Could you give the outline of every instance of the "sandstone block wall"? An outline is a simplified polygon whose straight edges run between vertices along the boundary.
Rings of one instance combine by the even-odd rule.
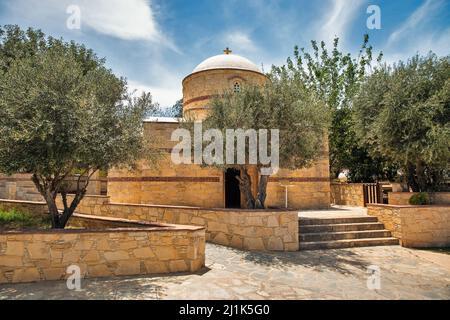
[[[390,205],[409,205],[409,201],[411,197],[418,193],[408,192],[390,192],[388,195],[388,200]],[[430,199],[432,203],[433,204],[438,205],[443,204],[450,205],[450,192],[437,192],[435,193],[429,193]]]
[[[16,174],[9,176],[0,174],[0,199],[18,200],[25,201],[44,201],[44,199],[38,191],[31,179],[31,174]],[[99,195],[106,191],[106,179],[100,179],[97,172],[91,179],[87,189],[87,194],[92,195]],[[76,177],[69,177],[67,181],[70,187],[73,191],[76,187]]]
[[[376,205],[368,205],[368,214],[379,218],[379,220],[385,224],[386,228],[392,232],[393,236],[400,239],[402,246],[409,247],[446,247],[450,246],[450,205],[416,206]]]
[[[105,203],[108,197],[86,197],[78,207],[77,212],[83,214],[127,219],[150,222],[203,226],[206,230],[206,240],[215,243],[245,250],[278,251],[297,251],[299,246],[298,239],[298,211],[268,210],[254,210],[203,209],[196,207],[184,207]]]
[[[76,265],[80,267],[82,277],[101,277],[134,275],[163,274],[173,272],[194,272],[200,270],[205,264],[205,231],[201,228],[185,226],[181,227],[149,228],[95,231],[66,230],[64,231],[0,233],[0,283],[7,283],[30,282],[45,280],[61,280],[67,277],[67,266]]]
[[[354,206],[364,207],[365,203],[364,202],[364,189],[363,184],[359,184],[357,183],[353,184],[341,183],[331,183],[331,202],[337,205],[341,205]]]
[[[211,70],[198,72],[190,75],[183,80],[183,109],[185,117],[194,117],[200,120],[206,117],[208,110],[208,106],[213,96],[221,93],[227,90],[232,90],[236,81],[242,86],[248,84],[264,85],[267,80],[266,76],[260,73],[244,70],[216,69],[218,70]]]
[[[16,174],[9,176],[0,174],[0,199],[22,200],[27,201],[43,201],[43,198],[37,190],[34,184],[31,180],[31,174]]]
[[[0,209],[6,211],[8,211],[14,209],[19,210],[17,211],[33,214],[48,214],[48,208],[46,204],[47,203],[41,202],[25,201],[15,200],[10,200],[0,199]]]
[[[163,155],[156,167],[150,166],[144,162],[139,163],[138,168],[133,171],[123,170],[115,168],[108,172],[108,195],[113,203],[128,203],[162,205],[189,206],[208,208],[225,208],[225,189],[224,172],[216,169],[201,167],[197,165],[176,165],[172,163],[170,153],[176,142],[170,142],[172,132],[179,127],[179,123],[151,123],[145,123],[145,134],[157,137],[157,142],[153,147],[161,150]],[[267,189],[267,196],[266,203],[268,207],[285,208],[285,188],[279,184],[284,181],[291,185],[288,190],[288,200],[289,208],[302,209],[322,209],[330,207],[330,192],[328,146],[324,146],[323,155],[313,166],[300,170],[280,170],[277,175],[270,177]],[[257,191],[257,173],[252,171],[253,187],[255,196]]]

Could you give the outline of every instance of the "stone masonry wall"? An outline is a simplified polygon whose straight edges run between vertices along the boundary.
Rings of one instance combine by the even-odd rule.
[[[416,206],[374,205],[368,205],[368,214],[379,218],[379,220],[385,224],[386,228],[392,232],[394,236],[400,239],[402,246],[409,247],[446,247],[450,246],[450,205]]]
[[[353,184],[339,183],[331,183],[331,202],[337,205],[341,205],[356,206],[364,207],[364,193],[363,184],[359,184],[357,183]]]
[[[204,209],[193,207],[179,207],[108,203],[108,197],[86,197],[77,209],[77,213],[90,215],[110,217],[150,222],[190,225],[202,226],[206,228],[206,240],[215,243],[245,250],[278,251],[297,251],[299,246],[298,237],[298,211],[290,211],[276,210],[272,211],[264,210],[253,210]]]
[[[48,214],[48,208],[45,202],[22,201],[18,200],[10,200],[0,199],[0,210],[8,211],[14,209],[25,213],[38,214]]]
[[[37,190],[34,184],[31,180],[31,174],[16,174],[9,176],[0,174],[0,199],[22,200],[27,201],[43,201],[43,198]]]
[[[409,205],[409,201],[411,197],[418,193],[408,192],[390,192],[388,196],[389,204],[392,205]],[[430,199],[432,203],[432,204],[437,205],[443,204],[450,205],[450,192],[437,192],[435,193],[429,193]]]
[[[68,266],[75,265],[80,267],[82,277],[101,277],[134,275],[163,274],[171,272],[196,272],[204,266],[205,260],[205,232],[203,228],[189,226],[173,227],[127,229],[96,231],[69,230],[61,231],[19,232],[0,233],[0,283],[7,283],[30,282],[45,280],[61,280],[67,277],[66,271]]]

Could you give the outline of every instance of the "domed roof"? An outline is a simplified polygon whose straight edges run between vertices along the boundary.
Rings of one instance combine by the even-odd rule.
[[[262,73],[258,67],[252,62],[246,58],[238,55],[232,54],[228,48],[224,50],[224,54],[214,56],[209,58],[205,60],[201,63],[194,69],[192,73],[208,70],[221,69],[234,69],[247,70]]]

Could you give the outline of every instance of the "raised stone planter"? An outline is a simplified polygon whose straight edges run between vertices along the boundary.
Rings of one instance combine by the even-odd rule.
[[[299,250],[298,229],[298,212],[286,210],[249,210],[227,209],[210,209],[191,207],[109,203],[109,197],[86,196],[77,208],[77,212],[82,214],[118,218],[150,222],[203,226],[206,230],[206,240],[218,244],[246,250],[269,251],[295,251]]]
[[[376,217],[385,225],[386,229],[390,230],[393,236],[399,238],[402,246],[407,247],[450,247],[450,205],[417,206],[403,205],[392,205],[370,204],[368,207],[368,214]]]
[[[388,195],[388,200],[390,205],[409,205],[409,201],[411,197],[418,193],[408,192],[390,192]],[[443,204],[446,205],[450,205],[450,192],[436,192],[434,193],[429,193],[430,199],[433,205],[439,205]]]
[[[177,272],[197,272],[205,265],[205,228],[190,226],[159,225],[147,226],[114,229],[96,230],[77,230],[14,232],[8,232],[0,233],[0,283],[32,282],[46,280],[61,280],[67,277],[67,268],[72,265],[79,266],[82,277],[109,277],[116,276],[162,274]]]

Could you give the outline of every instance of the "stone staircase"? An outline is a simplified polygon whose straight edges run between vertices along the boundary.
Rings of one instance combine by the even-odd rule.
[[[299,232],[300,250],[332,249],[357,247],[376,246],[399,245],[399,239],[392,237],[391,232],[385,229],[384,225],[378,221],[377,217],[349,217],[345,218],[299,218]]]

